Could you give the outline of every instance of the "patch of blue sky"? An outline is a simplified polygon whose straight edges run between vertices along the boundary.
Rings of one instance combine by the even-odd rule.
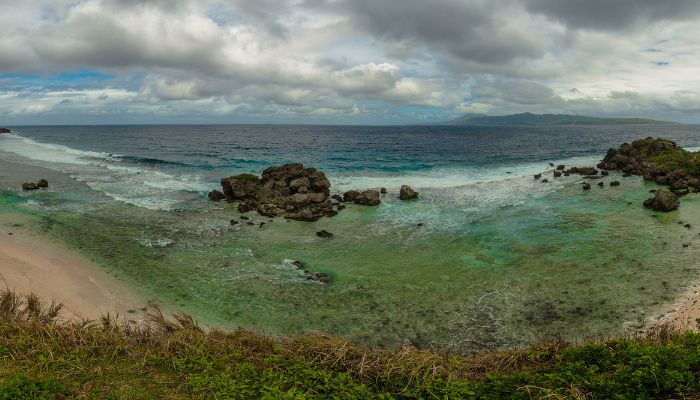
[[[0,74],[0,79],[6,80],[6,87],[30,89],[28,90],[47,89],[73,88],[80,87],[84,88],[93,87],[103,87],[105,82],[116,78],[116,75],[102,73],[94,71],[71,71],[50,75],[22,74]]]

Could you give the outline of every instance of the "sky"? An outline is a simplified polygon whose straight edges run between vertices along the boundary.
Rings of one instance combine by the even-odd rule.
[[[395,124],[440,122],[469,113],[495,115],[525,112],[645,117],[700,124],[700,0],[145,0],[0,0],[0,125],[49,124],[190,123],[264,123]]]

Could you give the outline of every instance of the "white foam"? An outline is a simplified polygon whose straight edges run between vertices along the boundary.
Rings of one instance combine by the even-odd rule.
[[[30,162],[34,165],[66,173],[79,182],[83,182],[94,190],[101,192],[115,200],[148,209],[159,210],[170,210],[176,207],[182,197],[182,192],[205,192],[209,186],[199,175],[174,175],[144,166],[124,165],[121,160],[121,156],[100,152],[78,150],[66,146],[39,142],[14,134],[0,135],[0,157],[7,158],[16,161]]]

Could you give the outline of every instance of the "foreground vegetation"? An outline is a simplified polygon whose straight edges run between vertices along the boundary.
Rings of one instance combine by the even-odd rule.
[[[152,313],[146,326],[130,327],[107,317],[98,322],[60,322],[60,306],[43,306],[35,296],[23,298],[7,291],[0,293],[0,399],[281,399],[503,399],[560,398],[593,399],[697,398],[700,394],[700,333],[658,333],[644,338],[611,340],[574,346],[555,341],[522,350],[467,356],[434,353],[410,348],[391,350],[366,350],[341,339],[320,335],[277,340],[243,329],[228,333],[216,331],[204,332],[188,315],[176,315],[169,321],[159,312]]]

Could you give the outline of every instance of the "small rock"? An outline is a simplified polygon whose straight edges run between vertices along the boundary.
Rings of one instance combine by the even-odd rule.
[[[554,167],[554,163],[551,163],[550,161],[549,165],[550,167]]]
[[[251,221],[247,222],[246,224],[250,226],[254,226],[255,224]]]
[[[406,185],[402,185],[400,189],[400,193],[399,198],[402,200],[412,200],[417,198],[419,194],[419,193],[413,190],[410,186]]]
[[[263,227],[265,224],[265,222],[260,222],[259,224],[259,228],[263,228]]]
[[[23,183],[22,185],[22,189],[26,191],[30,191],[38,189],[37,185],[34,183]]]
[[[562,176],[562,172],[558,170],[556,170],[553,172],[553,176],[556,178],[557,178]]]
[[[240,222],[233,219],[230,220],[230,224],[231,226],[235,226],[239,224],[240,224]]]
[[[603,170],[600,172],[602,176],[607,176],[609,175],[609,171],[605,170]]]
[[[346,192],[345,192],[343,196],[343,201],[348,203],[352,203],[353,202],[359,197],[361,193],[359,191],[355,190],[351,190]]]
[[[620,182],[618,181],[611,181],[610,184],[611,187],[618,186],[620,186]]]
[[[692,225],[691,227],[691,224],[685,224],[684,227],[688,229],[691,229]]]
[[[671,211],[677,209],[679,205],[679,201],[677,196],[670,192],[663,190],[656,190],[655,197],[645,200],[643,204],[645,208],[651,208],[656,211],[661,211],[666,212]]]
[[[375,190],[367,190],[362,192],[359,196],[355,198],[354,203],[367,206],[375,206],[380,205],[381,201],[379,197],[379,192]]]
[[[45,179],[40,179],[37,183],[37,187],[40,188],[48,188],[49,184],[47,180]]]
[[[325,230],[321,230],[321,231],[316,232],[316,234],[318,237],[327,238],[329,239],[334,237],[335,236],[331,233]]]
[[[582,186],[583,190],[589,190],[591,187],[590,183],[586,182],[584,182]]]
[[[540,173],[536,174],[535,173],[534,178],[535,180],[539,180],[541,178],[542,174]]]
[[[598,182],[598,186],[600,187],[604,187],[604,182]]]
[[[240,217],[241,220],[245,220],[246,221],[250,220],[250,218],[246,216],[242,215]]]
[[[209,200],[216,202],[220,201],[226,198],[225,197],[225,196],[221,191],[217,190],[212,190],[208,195]]]
[[[380,190],[380,194],[387,194],[387,189],[383,187]]]
[[[556,168],[556,170],[562,171],[566,168],[565,165],[558,165]]]

